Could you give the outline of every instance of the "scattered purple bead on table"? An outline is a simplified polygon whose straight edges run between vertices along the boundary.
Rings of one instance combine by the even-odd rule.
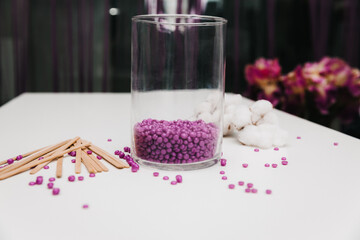
[[[95,177],[95,173],[90,173],[89,176],[91,177]]]
[[[74,163],[76,162],[76,159],[72,159],[71,162]]]
[[[277,147],[275,147],[274,150],[277,151],[280,149]]]
[[[58,195],[60,193],[60,189],[58,188],[53,188],[52,193],[54,195]]]
[[[156,177],[160,176],[159,175],[159,172],[153,172],[153,176]]]
[[[84,179],[84,177],[82,176],[78,176],[78,180],[81,181],[85,180]]]
[[[257,148],[254,149],[255,152],[259,152],[259,149]]]
[[[124,147],[124,152],[126,152],[130,153],[131,152],[130,147]]]
[[[286,157],[282,157],[281,160],[286,160],[287,158]]]
[[[72,151],[67,154],[73,157],[77,156],[76,155],[76,151]]]
[[[42,176],[38,176],[36,179],[36,183],[37,185],[41,185],[43,182],[43,177]]]
[[[30,183],[29,181],[29,186],[33,186],[37,183],[32,181]]]
[[[119,158],[124,159],[125,157],[125,153],[121,151],[120,150],[119,157]]]
[[[72,175],[68,177],[68,181],[73,182],[74,182],[76,178],[74,177],[76,176]]]
[[[99,155],[97,155],[97,159],[100,160],[103,158]]]
[[[16,158],[16,160],[20,160],[24,157],[22,155],[18,155]]]
[[[220,162],[221,166],[226,166],[227,160],[225,159],[220,159]]]
[[[253,189],[255,188],[251,189],[252,194],[253,193],[257,193],[257,189]]]
[[[109,138],[109,139],[106,140],[109,142],[111,142],[113,140]]]
[[[277,168],[277,164],[272,164],[273,169],[274,168]]]
[[[246,188],[245,191],[246,193],[250,193],[251,191],[251,189],[250,188]]]
[[[41,160],[45,158],[44,157],[41,157],[37,160]]]
[[[136,167],[132,166],[131,171],[133,172],[137,172],[139,169],[139,167]]]
[[[334,142],[333,144],[334,146],[338,146],[340,144],[338,142]]]
[[[14,159],[11,158],[7,160],[7,162],[9,165],[14,163]]]
[[[238,184],[239,186],[243,186],[244,185],[244,181],[239,181]]]
[[[227,177],[226,176],[222,176],[222,180],[227,180]]]
[[[282,165],[288,165],[288,161],[282,161]]]
[[[54,182],[56,179],[53,177],[49,178],[50,183],[51,182]]]
[[[242,168],[247,168],[248,166],[249,165],[245,163],[241,165],[244,167]]]
[[[85,204],[81,207],[84,209],[88,209],[89,207],[89,205],[87,204]]]
[[[253,186],[253,184],[251,183],[247,183],[247,187],[250,188],[254,187]]]
[[[175,185],[179,182],[175,181],[171,181],[172,186],[173,185]]]
[[[267,189],[265,192],[267,193],[265,194],[272,194],[272,190]]]
[[[270,167],[270,164],[267,163],[263,166],[267,167]]]
[[[120,153],[119,149],[118,151],[117,149],[114,153],[115,155],[119,155]]]
[[[220,171],[220,175],[221,173],[222,175],[225,174],[225,171]]]
[[[168,176],[164,176],[163,179],[164,180],[169,180],[169,177]]]
[[[52,189],[54,185],[55,184],[51,182],[47,184],[48,189]]]
[[[301,139],[301,136],[297,136],[297,139]]]
[[[88,149],[87,154],[91,155],[93,153],[91,152],[93,151],[89,150]]]
[[[230,189],[234,189],[235,187],[235,185],[233,184],[229,184],[228,187]]]
[[[182,176],[180,175],[176,175],[176,180],[178,183],[182,183]]]
[[[49,166],[47,165],[46,164],[43,168],[47,170],[48,168],[49,170]]]

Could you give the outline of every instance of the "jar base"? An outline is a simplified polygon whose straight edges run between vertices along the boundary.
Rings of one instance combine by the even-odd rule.
[[[220,153],[212,158],[207,160],[192,163],[176,164],[170,164],[154,162],[142,159],[135,156],[133,156],[134,160],[136,160],[140,165],[157,169],[161,170],[176,171],[188,171],[201,169],[210,167],[218,163],[218,162],[220,158]]]

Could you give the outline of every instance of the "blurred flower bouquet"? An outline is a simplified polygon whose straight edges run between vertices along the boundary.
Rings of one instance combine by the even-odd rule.
[[[282,75],[281,68],[277,59],[274,60],[261,58],[256,61],[254,65],[247,65],[245,68],[245,75],[249,85],[247,94],[250,98],[257,99],[264,99],[268,100],[276,107],[296,115],[307,118],[313,121],[329,126],[334,119],[338,118],[344,123],[350,123],[354,118],[359,116],[360,100],[360,73],[359,69],[352,68],[345,62],[338,58],[324,57],[321,61],[313,63],[307,63],[298,66],[292,71],[286,75]]]

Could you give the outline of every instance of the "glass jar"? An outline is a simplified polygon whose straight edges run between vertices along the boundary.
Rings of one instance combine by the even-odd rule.
[[[157,15],[140,15],[132,18],[132,66],[131,85],[132,107],[131,118],[133,158],[141,164],[168,170],[189,170],[207,167],[215,164],[220,159],[222,139],[222,126],[225,68],[225,44],[226,20],[218,17],[178,14],[174,15],[161,14]]]

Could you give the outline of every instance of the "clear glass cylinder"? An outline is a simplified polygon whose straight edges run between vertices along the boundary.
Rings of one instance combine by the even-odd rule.
[[[215,164],[219,159],[221,155],[224,88],[225,84],[225,46],[226,20],[218,17],[178,14],[174,15],[161,14],[157,15],[140,15],[132,18],[132,66],[131,85],[132,107],[131,117],[133,158],[141,164],[168,170],[189,170],[207,167]]]

